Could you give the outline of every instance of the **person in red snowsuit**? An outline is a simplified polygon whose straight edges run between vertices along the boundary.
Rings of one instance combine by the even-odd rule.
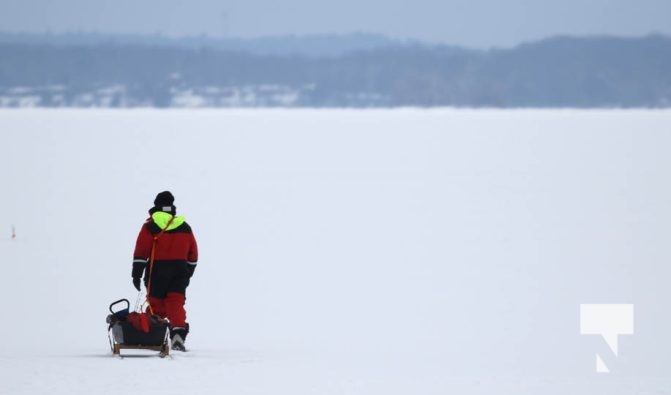
[[[184,343],[190,327],[186,321],[185,294],[196,267],[198,258],[197,243],[191,228],[184,217],[177,216],[174,204],[174,197],[168,190],[157,194],[153,207],[149,210],[150,216],[142,226],[138,236],[135,248],[132,272],[133,284],[139,292],[141,288],[141,279],[144,275],[144,282],[147,289],[149,307],[153,313],[168,319],[170,323],[170,335],[173,349],[184,351]]]

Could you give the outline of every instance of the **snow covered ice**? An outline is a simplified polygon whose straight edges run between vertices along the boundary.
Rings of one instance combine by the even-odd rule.
[[[3,270],[0,360],[0,394],[293,394],[671,394],[671,304],[671,181],[671,110],[419,110],[0,110],[0,211],[0,260]],[[130,275],[134,239],[157,192],[167,189],[175,194],[178,211],[193,227],[200,246],[200,263],[187,294],[188,319],[193,327],[187,343],[191,351],[163,361],[150,352],[121,351],[133,358],[112,359],[104,321],[109,303],[120,298],[136,298]],[[579,335],[580,305],[584,303],[634,303],[634,334],[619,336],[617,357],[599,336]],[[595,373],[595,357],[598,353],[612,373]]]

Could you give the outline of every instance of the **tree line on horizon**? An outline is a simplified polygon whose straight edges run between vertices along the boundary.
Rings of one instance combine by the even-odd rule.
[[[513,108],[524,107],[626,108],[671,106],[671,38],[657,35],[635,38],[593,37],[556,37],[507,49],[475,50],[454,47],[385,41],[334,54],[311,56],[291,51],[270,53],[202,46],[192,47],[123,42],[59,45],[49,42],[0,40],[0,107],[20,106],[23,98],[32,97],[31,105],[50,107],[87,106],[125,107],[148,106],[152,107],[191,106],[375,107],[436,106]]]

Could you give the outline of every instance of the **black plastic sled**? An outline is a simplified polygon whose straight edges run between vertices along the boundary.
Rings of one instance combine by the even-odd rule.
[[[143,317],[148,325],[147,332],[137,328],[137,321],[134,326],[133,318],[139,318],[143,313],[130,313],[130,302],[126,299],[120,299],[110,304],[109,309],[111,314],[107,315],[108,333],[112,353],[116,356],[121,356],[121,349],[139,349],[159,351],[159,356],[164,357],[169,355],[169,345],[168,341],[169,333],[169,321],[155,315]]]

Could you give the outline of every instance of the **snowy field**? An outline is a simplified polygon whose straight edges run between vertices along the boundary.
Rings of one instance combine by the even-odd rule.
[[[4,110],[0,111],[0,242],[2,321],[0,328],[0,394],[360,394],[364,395],[487,394],[671,394],[671,111],[479,110],[401,110]],[[163,361],[151,353],[126,351],[131,357],[116,360],[109,351],[105,320],[109,303],[123,297],[136,301],[130,275],[134,241],[157,192],[168,189],[175,193],[178,210],[193,226],[201,249],[200,263],[188,291],[189,352]],[[580,303],[634,303],[635,333],[620,336],[617,357],[600,336],[579,334]],[[596,352],[612,373],[595,373]]]

